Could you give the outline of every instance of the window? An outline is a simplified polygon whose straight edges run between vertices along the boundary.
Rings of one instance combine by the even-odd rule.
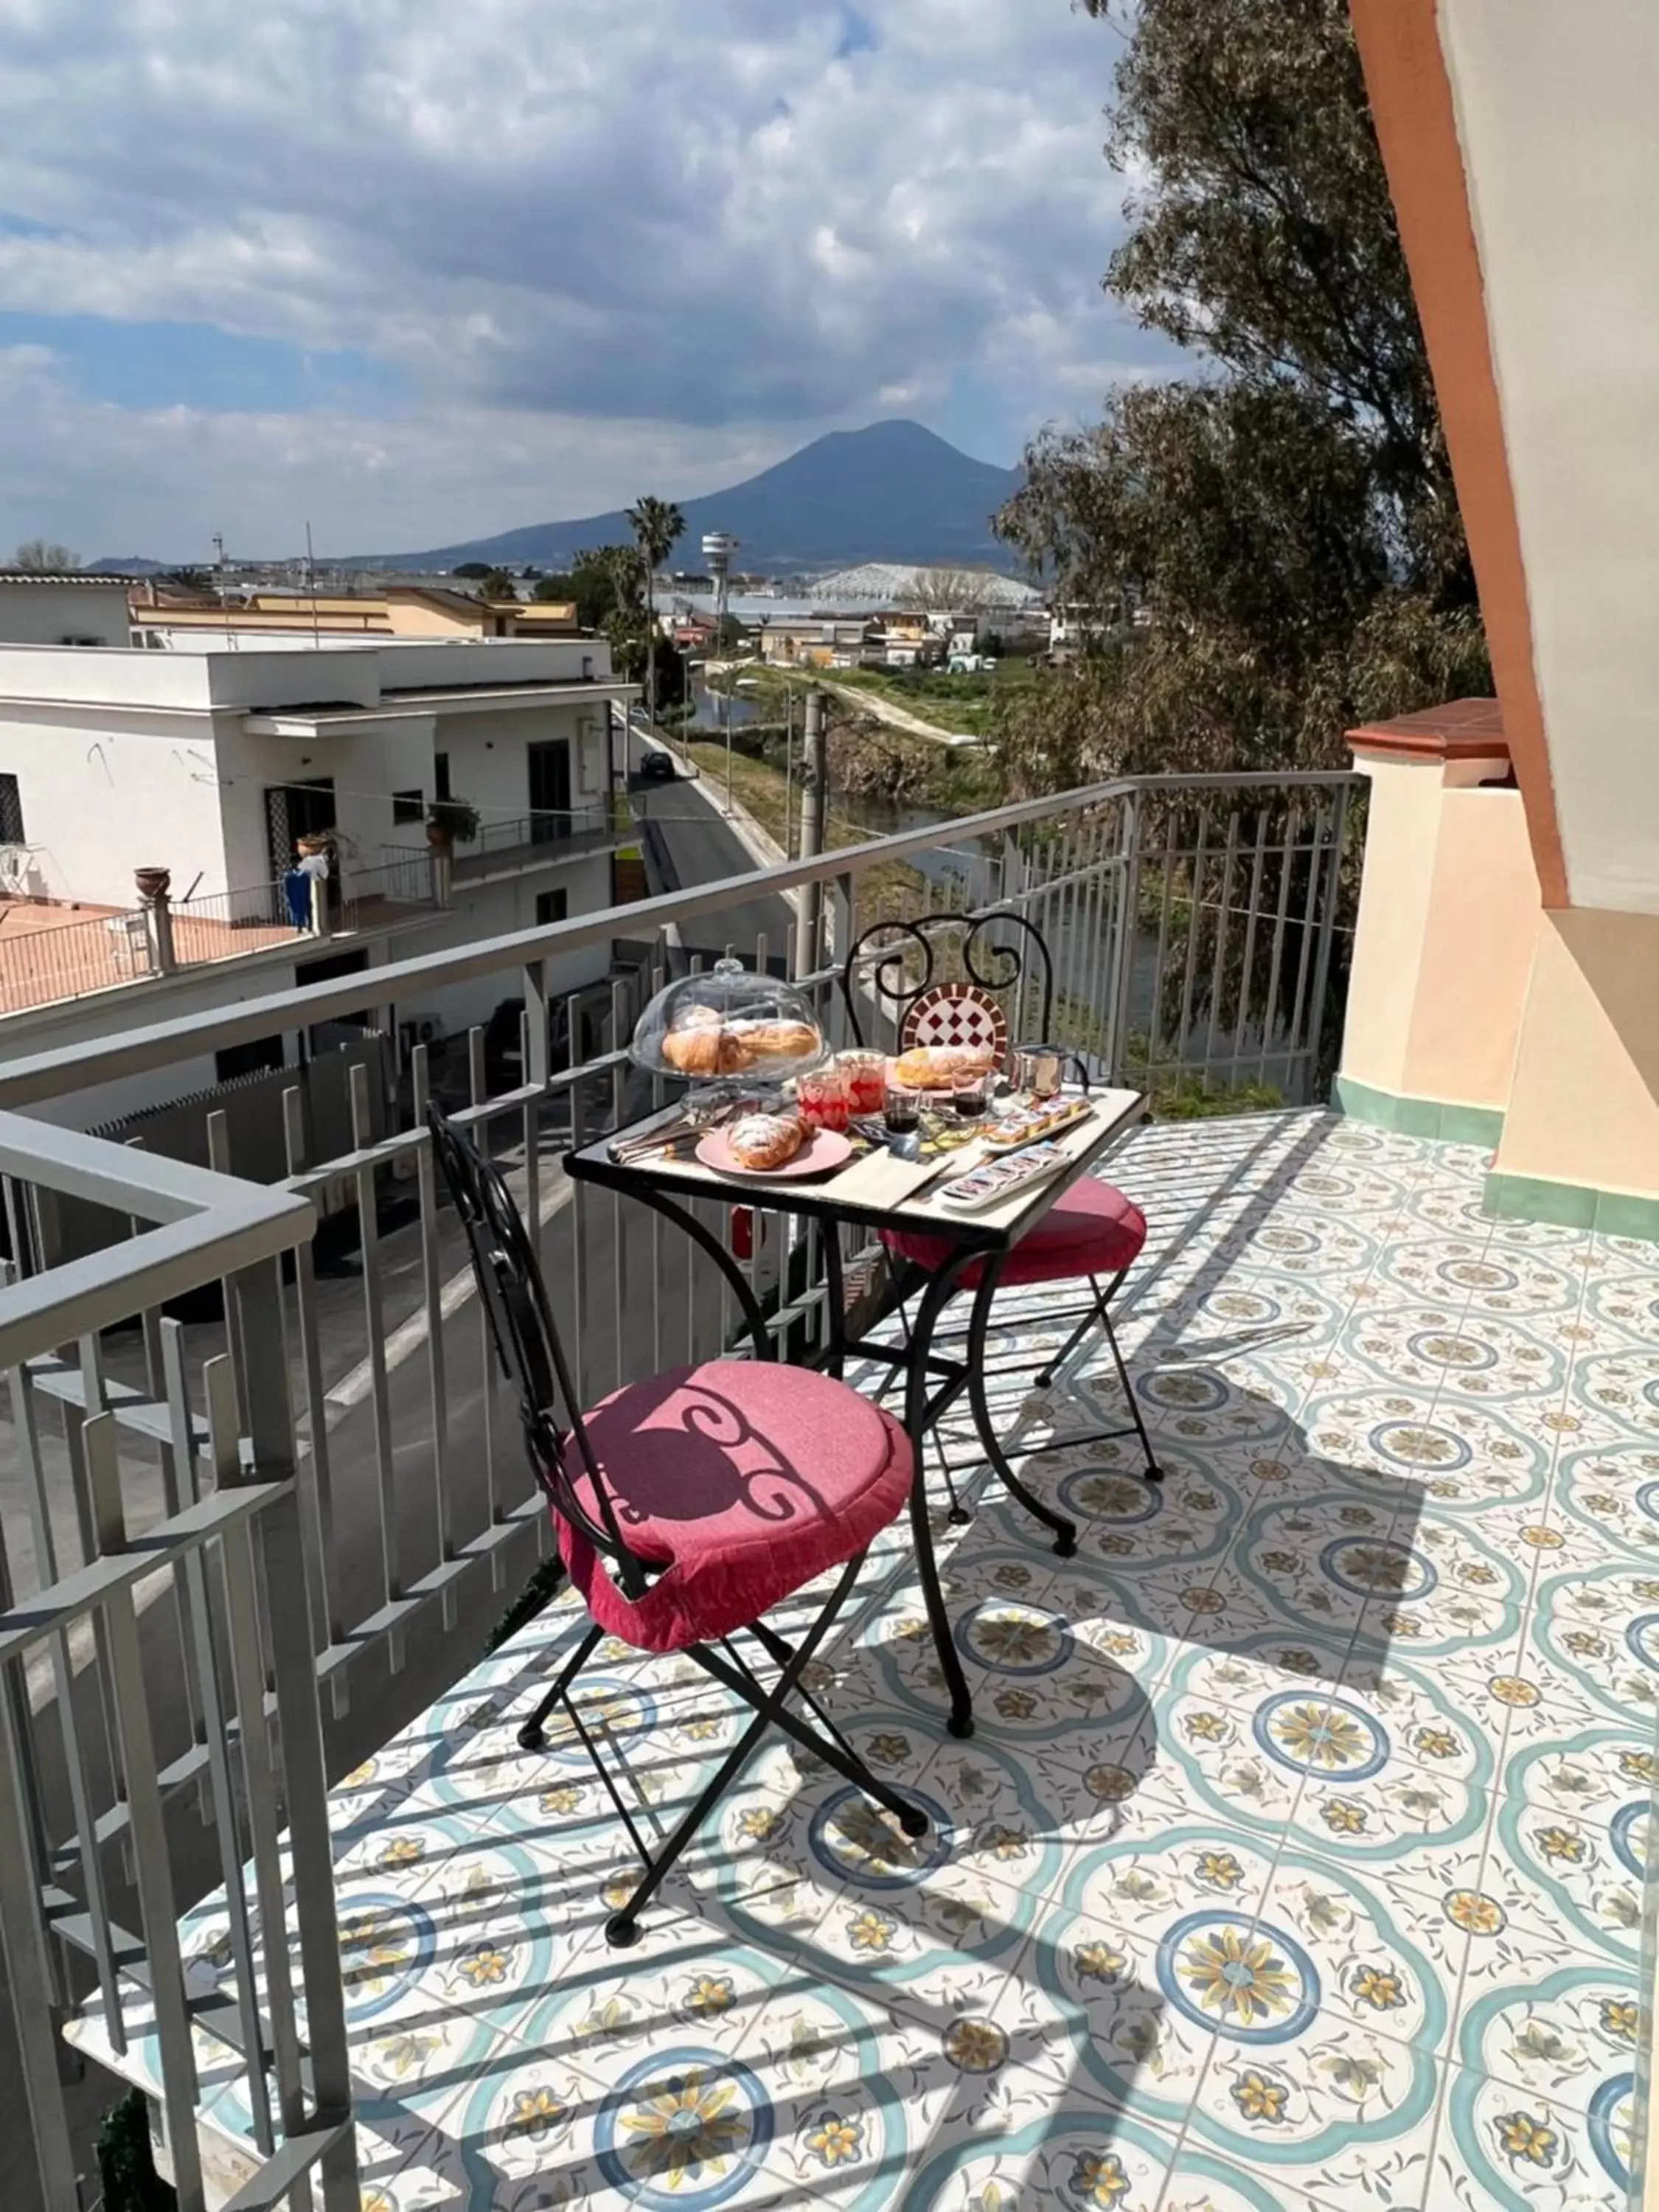
[[[561,922],[568,918],[568,891],[563,889],[555,889],[538,894],[536,898],[535,915],[536,926],[542,927]]]
[[[0,844],[20,845],[27,842],[22,813],[18,778],[14,773],[0,774]]]
[[[423,793],[418,789],[395,792],[392,795],[392,817],[394,824],[418,823],[423,819],[425,810]]]
[[[106,641],[100,635],[71,635],[64,636],[59,641],[63,647],[79,648],[101,648]]]
[[[452,796],[450,782],[449,757],[447,752],[437,752],[434,757],[434,793],[439,800],[448,800]]]

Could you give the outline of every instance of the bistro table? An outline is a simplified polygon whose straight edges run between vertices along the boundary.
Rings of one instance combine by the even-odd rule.
[[[1146,1117],[1144,1093],[1114,1089],[1089,1095],[1089,1114],[1053,1139],[1068,1155],[1064,1169],[995,1206],[967,1214],[939,1204],[939,1189],[983,1156],[975,1138],[945,1158],[906,1158],[877,1145],[820,1179],[798,1180],[724,1174],[699,1164],[686,1137],[654,1156],[617,1159],[611,1149],[680,1119],[680,1109],[672,1107],[570,1152],[564,1162],[569,1176],[635,1199],[672,1220],[716,1261],[738,1303],[758,1356],[769,1357],[771,1340],[755,1288],[721,1239],[689,1210],[689,1201],[714,1199],[818,1222],[823,1232],[829,1322],[828,1343],[814,1362],[839,1375],[848,1359],[866,1358],[897,1370],[904,1382],[904,1420],[916,1457],[910,1512],[918,1570],[932,1634],[949,1692],[951,1734],[965,1738],[974,1732],[971,1699],[939,1583],[925,1491],[923,1445],[952,1404],[966,1391],[981,1447],[1000,1480],[1055,1535],[1055,1552],[1069,1557],[1075,1547],[1075,1526],[1033,1495],[1015,1474],[994,1428],[986,1387],[985,1357],[992,1303],[1007,1257],[1073,1183],[1089,1172],[1125,1130]],[[932,1271],[902,1267],[881,1310],[854,1337],[848,1333],[840,1228],[846,1225],[921,1234],[949,1247],[949,1256]],[[975,1261],[983,1263],[975,1287],[963,1359],[947,1358],[934,1351],[936,1326],[949,1299]],[[904,1300],[919,1291],[919,1306],[899,1345],[878,1340],[870,1333]]]

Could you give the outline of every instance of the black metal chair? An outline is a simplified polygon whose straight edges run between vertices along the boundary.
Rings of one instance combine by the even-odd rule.
[[[629,1902],[606,1922],[607,1940],[624,1947],[638,1939],[638,1913],[774,1725],[837,1771],[916,1837],[927,1832],[927,1815],[878,1780],[801,1680],[854,1586],[869,1542],[906,1506],[915,1471],[907,1433],[890,1415],[835,1378],[776,1363],[761,1331],[754,1359],[712,1361],[627,1386],[581,1412],[530,1238],[501,1172],[436,1106],[428,1115],[435,1155],[459,1211],[501,1370],[515,1389],[530,1463],[548,1503],[565,1569],[586,1602],[590,1620],[536,1711],[518,1729],[521,1746],[539,1749],[549,1713],[562,1705],[646,1869]],[[606,1633],[645,1650],[684,1652],[756,1715],[662,1847],[653,1856],[569,1694],[581,1667]],[[816,1620],[793,1645],[763,1615],[832,1568],[842,1569]],[[747,1635],[774,1675],[769,1687],[736,1646]],[[817,1725],[790,1709],[797,1695]]]
[[[1054,1052],[1087,1090],[1091,1069],[1079,1054],[1049,1043],[1054,1026],[1054,963],[1042,930],[1013,908],[996,907],[874,924],[856,939],[838,978],[852,1034],[863,1045],[867,1014],[884,1023],[899,1053],[926,1044],[988,1047],[1004,1058],[1024,1024],[1035,1026],[1031,1048]],[[990,1297],[977,1296],[967,1334],[975,1426],[994,1471],[1025,1508],[1056,1534],[1055,1551],[1068,1557],[1075,1546],[1075,1524],[1042,1504],[1016,1477],[1008,1462],[1032,1451],[1137,1437],[1147,1481],[1162,1479],[1109,1308],[1144,1244],[1147,1226],[1139,1208],[1112,1186],[1093,1178],[1066,1193],[999,1271],[998,1285],[1086,1281],[1087,1301],[1046,1317],[1076,1323],[1060,1350],[1042,1362],[1013,1362],[1002,1373],[1035,1371],[1037,1387],[1046,1389],[1092,1328],[1103,1330],[1125,1396],[1130,1419],[1120,1426],[1050,1438],[1040,1444],[1008,1447],[994,1434],[984,1389]],[[905,1302],[952,1254],[946,1241],[894,1231],[883,1241],[902,1267],[895,1291],[902,1325]],[[954,1522],[966,1520],[942,1446],[940,1455]],[[978,1291],[985,1262],[964,1269],[957,1287]],[[953,949],[960,975],[941,976],[941,955]]]

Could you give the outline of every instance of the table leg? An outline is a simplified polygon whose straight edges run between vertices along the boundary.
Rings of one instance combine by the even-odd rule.
[[[1007,1491],[1036,1519],[1055,1534],[1054,1551],[1062,1559],[1076,1553],[1076,1523],[1048,1506],[1019,1480],[1003,1449],[992,1418],[986,1383],[987,1343],[992,1304],[1003,1268],[1000,1257],[988,1261],[974,1297],[967,1343],[969,1400],[980,1441],[993,1470]]]
[[[819,1229],[824,1262],[828,1324],[824,1370],[837,1380],[843,1378],[847,1349],[844,1267],[840,1242],[840,1225],[835,1219],[823,1219]]]
[[[929,1375],[927,1364],[937,1319],[957,1287],[961,1272],[976,1255],[966,1250],[945,1264],[929,1281],[909,1336],[906,1374],[905,1423],[915,1455],[915,1473],[910,1499],[910,1516],[917,1569],[933,1640],[951,1701],[946,1727],[953,1736],[968,1739],[975,1732],[971,1699],[939,1577],[927,1505],[925,1474],[925,1445],[928,1425]]]
[[[673,1223],[714,1260],[734,1293],[758,1359],[766,1360],[774,1358],[776,1351],[761,1308],[741,1267],[716,1237],[685,1207],[658,1191],[642,1188],[628,1194]]]

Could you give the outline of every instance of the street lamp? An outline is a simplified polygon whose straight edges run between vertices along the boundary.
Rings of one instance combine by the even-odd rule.
[[[725,532],[706,533],[701,541],[704,568],[714,580],[716,593],[716,646],[723,657],[726,645],[725,627],[727,614],[729,579],[732,558],[738,550],[740,541]],[[723,688],[721,695],[721,714],[726,758],[726,805],[729,816],[733,804],[732,750],[730,690]]]

